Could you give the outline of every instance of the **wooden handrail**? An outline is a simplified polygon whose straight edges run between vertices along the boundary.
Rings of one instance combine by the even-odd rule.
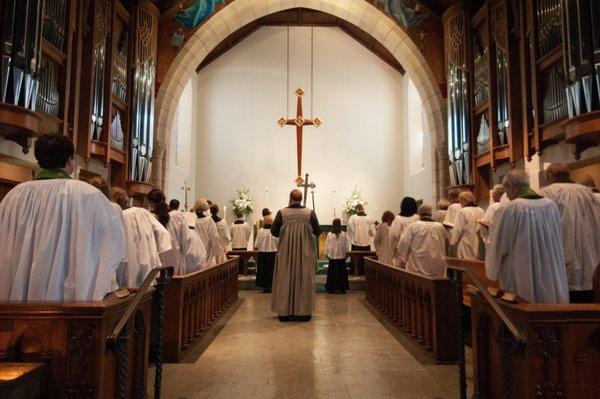
[[[502,309],[495,300],[489,293],[487,289],[471,271],[463,267],[449,264],[448,269],[457,271],[467,275],[472,281],[485,299],[489,304],[505,326],[506,326],[513,336],[519,346],[523,348],[527,346],[527,340],[525,336]]]
[[[161,277],[170,280],[174,272],[174,268],[170,266],[166,267],[160,267],[152,269],[144,281],[141,287],[139,288],[130,304],[119,320],[112,331],[107,337],[107,344],[110,346],[116,343],[122,331],[133,315],[138,305],[151,286],[155,279],[157,274],[161,273]]]

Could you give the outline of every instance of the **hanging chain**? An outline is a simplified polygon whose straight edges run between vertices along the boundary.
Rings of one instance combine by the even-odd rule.
[[[314,110],[314,26],[311,26],[311,119],[315,120],[314,119],[313,108]]]
[[[286,111],[286,118],[289,119],[289,104],[290,76],[290,28],[288,24],[287,29],[287,35],[286,54],[286,58],[287,80],[287,84],[285,94],[287,100]]]

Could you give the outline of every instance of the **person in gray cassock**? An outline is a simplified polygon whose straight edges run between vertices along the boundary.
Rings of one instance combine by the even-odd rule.
[[[277,314],[280,321],[310,321],[314,306],[314,286],[315,266],[317,258],[316,245],[314,237],[322,234],[315,212],[301,205],[302,193],[295,188],[290,194],[289,206],[278,212],[271,228],[271,234],[279,239],[279,245],[274,272],[271,309]]]

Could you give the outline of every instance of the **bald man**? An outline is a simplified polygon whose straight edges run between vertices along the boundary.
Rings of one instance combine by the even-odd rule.
[[[295,189],[290,193],[289,206],[279,211],[271,228],[271,234],[279,239],[278,252],[276,260],[272,290],[272,311],[276,313],[280,321],[310,321],[314,305],[314,279],[317,256],[314,236],[320,236],[321,230],[316,215],[313,211],[301,205],[302,194],[299,190]]]

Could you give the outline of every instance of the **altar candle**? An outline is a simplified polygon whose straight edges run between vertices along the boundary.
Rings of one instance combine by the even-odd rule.
[[[266,208],[270,207],[269,206],[269,189],[267,188],[265,189],[266,195]]]
[[[223,209],[223,217],[226,221],[227,219],[227,206],[224,206]]]

